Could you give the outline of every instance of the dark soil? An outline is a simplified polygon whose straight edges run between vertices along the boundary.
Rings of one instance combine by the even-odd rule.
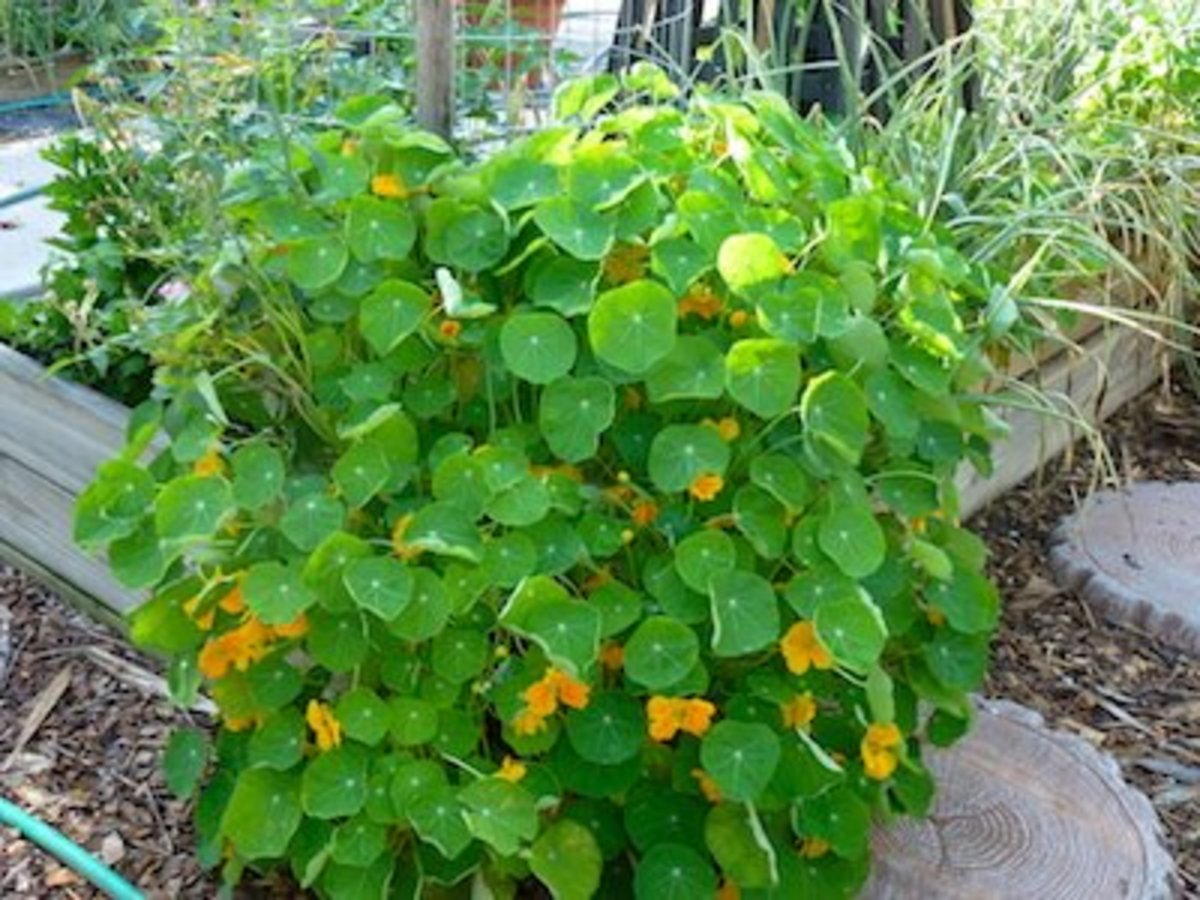
[[[157,755],[172,726],[206,719],[177,711],[130,672],[153,676],[157,663],[129,650],[114,634],[76,613],[24,575],[0,566],[0,664],[4,659],[3,609],[12,611],[8,673],[0,676],[0,792],[32,810],[111,863],[152,898],[212,898],[217,886],[191,860],[190,809],[168,794],[158,772]],[[1005,615],[986,692],[1017,701],[1040,712],[1051,725],[1082,736],[1118,759],[1127,779],[1148,794],[1160,814],[1186,896],[1200,897],[1200,664],[1142,634],[1100,621],[1080,599],[1055,587],[1047,562],[1047,534],[1097,483],[1094,455],[1081,443],[1073,458],[1051,466],[1041,477],[1014,490],[972,520],[993,550],[992,570],[1005,595]],[[1121,479],[1200,480],[1200,399],[1177,385],[1147,394],[1108,424],[1104,435]],[[0,898],[98,897],[68,871],[11,832],[0,829]],[[68,685],[6,770],[2,767],[43,696],[69,665]],[[118,678],[104,653],[133,665]]]

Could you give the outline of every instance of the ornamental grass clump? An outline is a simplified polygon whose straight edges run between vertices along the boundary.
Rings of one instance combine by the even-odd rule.
[[[935,788],[922,759],[926,743],[949,744],[967,729],[999,607],[979,539],[959,525],[954,474],[965,459],[984,467],[996,427],[976,389],[989,371],[987,352],[1012,322],[1011,303],[945,241],[900,188],[865,169],[773,95],[635,106],[592,119],[616,94],[606,77],[569,88],[559,100],[566,120],[475,163],[402,124],[399,112],[364,101],[345,111],[344,126],[292,146],[286,173],[259,160],[234,173],[228,190],[241,237],[198,283],[186,322],[159,358],[158,401],[136,411],[126,454],[106,465],[79,504],[77,530],[127,584],[153,592],[132,623],[137,639],[172,656],[172,688],[185,702],[202,685],[221,711],[214,750],[198,731],[177,733],[167,750],[168,781],[196,801],[200,856],[233,883],[251,871],[281,870],[325,898],[442,896],[437,886],[474,884],[480,896],[517,897],[538,881],[556,898],[840,897],[855,894],[867,874],[871,819],[927,812]],[[143,465],[154,434],[166,433],[167,449]]]

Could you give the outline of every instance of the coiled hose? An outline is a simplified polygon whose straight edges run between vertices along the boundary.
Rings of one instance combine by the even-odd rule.
[[[0,826],[7,826],[15,829],[27,839],[54,856],[115,900],[145,900],[144,895],[136,888],[99,860],[51,826],[4,799],[0,796]]]

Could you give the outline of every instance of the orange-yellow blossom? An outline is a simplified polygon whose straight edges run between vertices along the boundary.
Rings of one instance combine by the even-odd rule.
[[[717,710],[714,704],[702,698],[673,698],[655,695],[647,703],[648,729],[649,737],[658,742],[666,742],[672,740],[681,731],[700,737],[708,731]]]
[[[716,893],[715,900],[741,900],[742,895],[739,886],[733,881],[727,879],[723,880]]]
[[[780,707],[784,726],[790,728],[798,728],[807,731],[808,727],[815,718],[817,713],[817,705],[811,693],[807,692],[802,694],[798,694]]]
[[[458,321],[451,319],[446,319],[441,321],[438,327],[439,334],[444,338],[448,340],[454,340],[461,334],[462,326]]]
[[[642,278],[646,272],[649,248],[642,244],[620,244],[604,258],[603,269],[605,278],[615,284],[625,284]]]
[[[545,720],[556,712],[560,704],[575,709],[585,709],[590,700],[590,686],[553,667],[548,669],[541,679],[527,687],[522,695],[525,706],[514,721],[513,726],[518,734],[527,735],[533,734],[543,729]]]
[[[710,803],[719,804],[722,800],[721,792],[715,782],[707,772],[700,768],[693,768],[690,773],[696,780],[701,793]]]
[[[824,839],[817,837],[809,837],[804,839],[799,848],[799,852],[802,857],[809,859],[814,859],[822,857],[830,851],[830,844]]]
[[[727,416],[717,420],[709,418],[704,419],[701,424],[716,429],[723,442],[730,443],[738,438],[741,433],[741,427],[739,422],[735,417]]]
[[[309,627],[309,623],[306,615],[302,612],[299,616],[290,622],[272,627],[273,631],[278,637],[286,639],[293,639],[302,637],[308,633]]]
[[[234,584],[234,587],[220,599],[219,604],[221,610],[231,615],[239,615],[245,612],[246,608],[240,582]]]
[[[696,477],[689,486],[688,490],[692,497],[701,502],[707,502],[716,498],[724,487],[724,482],[721,476],[710,473],[703,473]]]
[[[521,781],[527,774],[527,766],[519,760],[507,755],[503,759],[502,763],[496,774],[498,778],[514,783]]]
[[[403,199],[408,196],[408,192],[401,178],[395,174],[384,173],[373,177],[371,183],[371,192],[377,196],[393,199]]]
[[[221,450],[219,446],[214,444],[208,451],[193,464],[193,474],[202,477],[210,477],[223,474],[225,470],[225,465],[221,455]]]
[[[690,315],[695,315],[706,321],[714,318],[719,315],[724,305],[720,297],[705,285],[699,284],[694,286],[677,303],[677,313],[679,318],[684,318]]]
[[[233,668],[244,672],[268,653],[273,631],[254,617],[249,617],[239,626],[207,642],[199,654],[198,664],[201,674],[210,679],[221,679]]]
[[[740,329],[746,325],[749,319],[748,313],[744,310],[739,309],[730,313],[729,318],[729,322],[730,326],[736,329]]]
[[[342,744],[342,728],[341,724],[334,715],[332,710],[328,705],[313,699],[308,702],[306,710],[306,721],[313,732],[318,750],[322,752],[326,752]]]
[[[634,505],[631,511],[630,516],[631,521],[636,525],[640,527],[644,527],[653,523],[657,518],[659,514],[659,507],[653,501],[645,500],[639,502]]]
[[[898,766],[900,748],[903,742],[903,735],[894,723],[870,723],[860,745],[865,774],[872,779],[884,780],[890,777]]]
[[[780,649],[790,672],[802,676],[812,667],[818,669],[830,669],[833,664],[832,656],[819,640],[813,623],[808,621],[799,621],[792,625],[780,642]]]

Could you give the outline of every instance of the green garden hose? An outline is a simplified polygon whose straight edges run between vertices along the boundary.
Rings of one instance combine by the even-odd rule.
[[[54,828],[0,797],[0,825],[14,828],[27,839],[43,848],[115,900],[145,900],[144,895],[136,888],[81,847],[70,840]]]

